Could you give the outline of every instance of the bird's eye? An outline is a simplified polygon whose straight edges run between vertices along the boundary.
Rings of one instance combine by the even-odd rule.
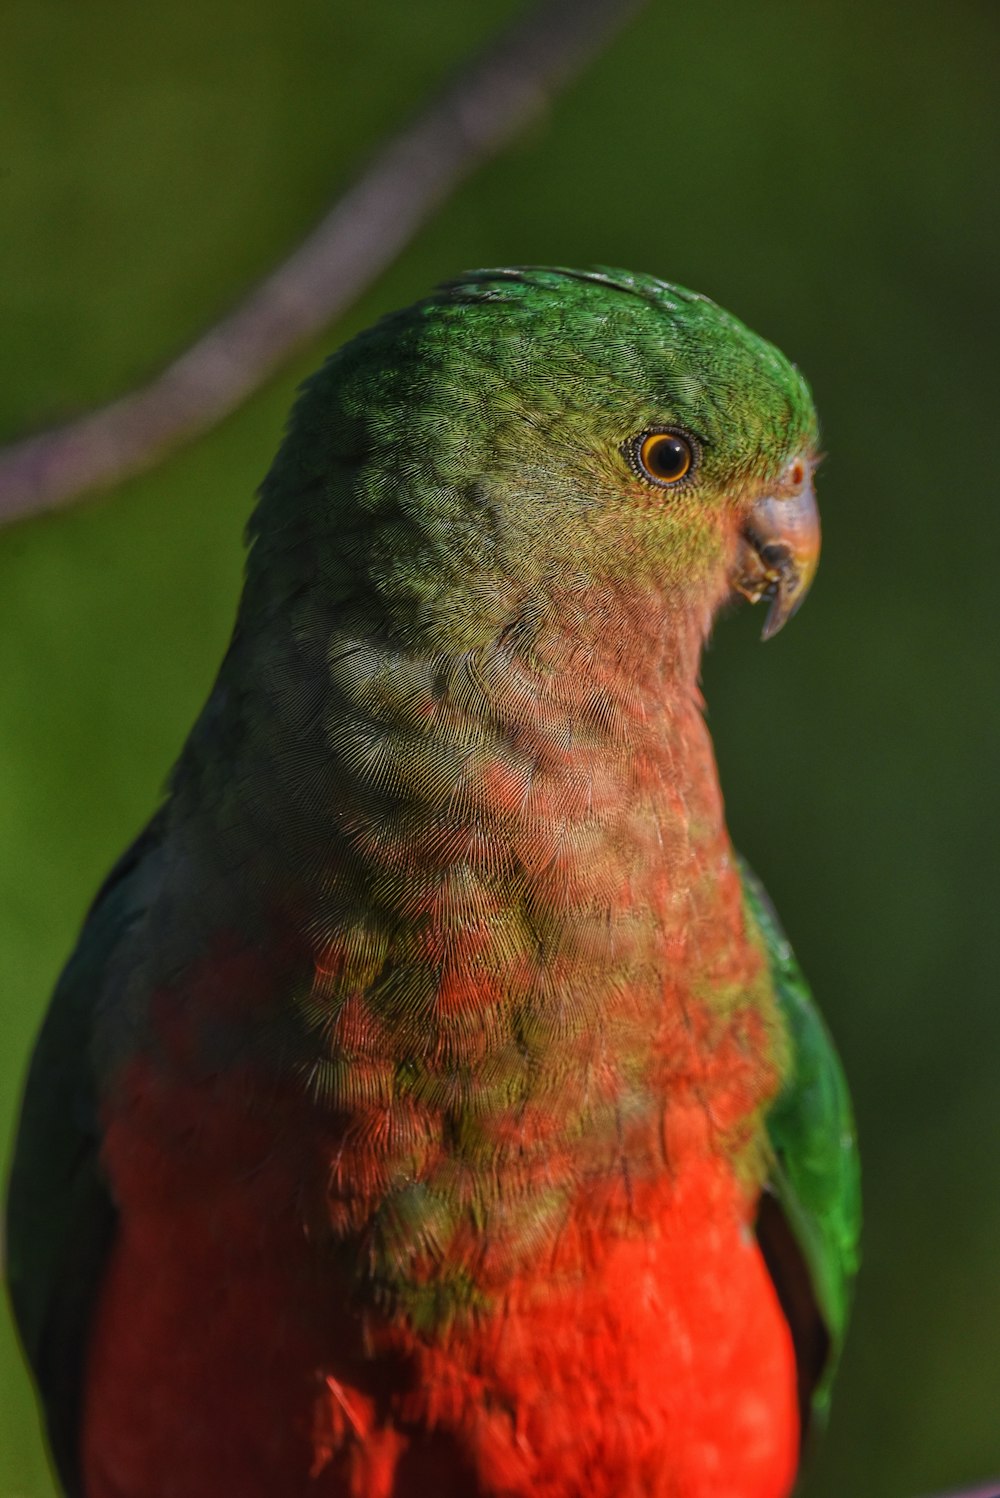
[[[637,440],[633,449],[637,466],[641,474],[661,486],[669,486],[677,483],[689,473],[694,463],[694,452],[691,444],[687,438],[675,432],[656,432],[646,434]]]

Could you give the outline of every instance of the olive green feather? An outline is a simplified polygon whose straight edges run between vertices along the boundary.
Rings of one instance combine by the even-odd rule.
[[[813,1413],[824,1419],[845,1333],[859,1261],[861,1206],[859,1162],[853,1113],[845,1076],[834,1045],[764,887],[745,863],[741,861],[746,899],[753,918],[763,936],[780,1009],[786,1023],[792,1054],[783,1089],[767,1114],[767,1130],[773,1153],[769,1182],[804,1259],[828,1342],[812,1397]]]

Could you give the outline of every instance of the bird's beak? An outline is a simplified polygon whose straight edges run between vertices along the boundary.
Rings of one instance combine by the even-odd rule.
[[[730,577],[732,587],[754,604],[766,595],[771,601],[761,636],[765,641],[776,634],[801,605],[815,575],[820,551],[820,522],[812,480],[812,464],[797,459],[790,469],[791,482],[785,481],[754,503],[740,531],[736,561]]]

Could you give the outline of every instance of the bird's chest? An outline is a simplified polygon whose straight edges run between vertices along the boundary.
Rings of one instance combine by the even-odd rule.
[[[584,753],[562,729],[463,759],[461,794],[390,811],[374,796],[337,823],[351,835],[315,876],[323,892],[287,948],[261,928],[221,939],[148,1007],[150,1045],[125,1069],[109,1105],[105,1159],[122,1218],[95,1325],[85,1425],[89,1498],[240,1493],[243,1498],[405,1498],[431,1492],[463,1498],[640,1498],[784,1498],[797,1449],[794,1365],[789,1336],[748,1225],[760,1170],[758,1110],[778,1085],[770,996],[758,951],[748,939],[710,758],[700,737],[682,774],[673,752]]]

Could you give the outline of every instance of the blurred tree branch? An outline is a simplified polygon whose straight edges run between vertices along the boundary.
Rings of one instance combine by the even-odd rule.
[[[1000,1479],[995,1483],[986,1483],[978,1488],[958,1488],[953,1492],[946,1492],[946,1494],[937,1494],[935,1498],[1000,1498]]]
[[[950,1491],[947,1493],[935,1495],[935,1498],[1000,1498],[1000,1478],[997,1481],[959,1490]]]
[[[540,0],[488,45],[416,118],[386,144],[315,229],[247,298],[144,386],[63,425],[16,441],[0,450],[0,524],[52,509],[148,468],[173,447],[211,428],[262,384],[289,356],[353,303],[408,242],[422,224],[476,166],[500,150],[643,4],[646,0]]]

